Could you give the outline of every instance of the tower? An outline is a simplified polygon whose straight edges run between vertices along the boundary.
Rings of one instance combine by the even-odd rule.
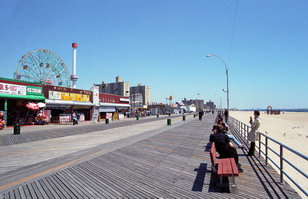
[[[72,84],[72,88],[76,88],[76,83],[78,79],[78,76],[76,74],[76,50],[78,46],[78,44],[76,43],[72,43],[73,52],[72,63],[72,73],[71,78]]]

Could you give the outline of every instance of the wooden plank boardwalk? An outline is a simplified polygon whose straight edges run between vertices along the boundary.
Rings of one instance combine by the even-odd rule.
[[[206,115],[203,121],[194,120],[185,124],[168,130],[126,146],[88,160],[25,182],[0,192],[0,197],[7,198],[299,198],[295,191],[287,184],[279,184],[279,175],[269,166],[263,166],[261,161],[254,157],[248,157],[244,156],[244,151],[237,149],[240,156],[240,161],[244,170],[236,180],[237,186],[230,194],[228,188],[220,188],[215,186],[217,179],[216,175],[211,172],[211,167],[209,151],[210,145],[208,142],[211,131],[214,118],[210,115]]]
[[[132,120],[117,122],[113,122],[107,125],[103,123],[95,125],[77,126],[79,125],[73,126],[68,125],[67,127],[63,128],[57,128],[57,126],[52,126],[52,128],[41,130],[35,130],[28,132],[23,132],[23,128],[21,126],[21,134],[13,135],[13,128],[12,130],[12,134],[0,134],[0,146],[7,146],[36,141],[61,137],[65,137],[65,136],[81,134],[110,129],[119,127],[132,125],[144,123],[153,121],[162,120],[166,120],[166,117],[161,117],[157,118],[151,117],[153,118],[142,118],[139,120]],[[171,118],[180,117],[177,115],[169,117]]]

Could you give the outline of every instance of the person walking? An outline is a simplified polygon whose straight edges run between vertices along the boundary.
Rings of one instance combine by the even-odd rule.
[[[73,125],[78,124],[77,117],[76,113],[74,112],[73,111],[72,116]]]
[[[260,112],[258,111],[254,111],[254,121],[251,116],[249,122],[251,125],[251,129],[249,133],[248,134],[248,140],[251,142],[248,154],[246,155],[248,156],[252,156],[254,155],[255,147],[255,142],[257,138],[258,140],[258,130],[260,126],[260,120],[259,115],[260,117]]]
[[[227,108],[224,112],[225,120],[226,123],[228,123],[228,119],[229,113]]]
[[[203,112],[204,111],[200,111],[199,114],[199,120],[202,120]]]

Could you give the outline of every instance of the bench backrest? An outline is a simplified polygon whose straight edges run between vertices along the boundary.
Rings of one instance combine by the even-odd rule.
[[[212,142],[211,151],[210,149],[210,154],[212,166],[214,166],[215,168],[216,162],[216,151],[215,142]]]

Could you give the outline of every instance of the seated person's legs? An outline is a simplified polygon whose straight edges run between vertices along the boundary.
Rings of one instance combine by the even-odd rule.
[[[226,135],[239,147],[242,147],[243,146],[233,135],[229,134]]]

